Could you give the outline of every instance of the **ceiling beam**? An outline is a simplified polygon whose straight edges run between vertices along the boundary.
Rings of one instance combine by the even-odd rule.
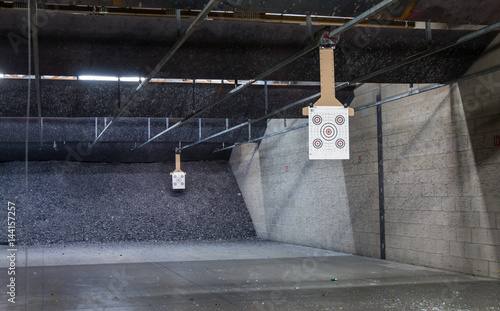
[[[58,5],[57,10],[54,10],[49,7],[39,10],[49,12],[52,14],[62,14],[100,16],[144,17],[179,19],[195,19],[199,13],[198,11],[177,9],[178,10],[168,9],[134,8],[126,7],[106,7],[106,9],[97,11],[91,6],[71,5]],[[302,25],[307,25],[307,15],[302,15],[259,13],[231,12],[210,12],[206,18],[210,20],[267,23]],[[358,27],[394,28],[415,28],[416,22],[412,21],[367,19],[355,25]],[[353,19],[349,17],[319,16],[311,16],[311,26],[341,26]],[[13,2],[0,2],[0,11],[20,11],[15,6]]]
[[[493,31],[500,29],[500,21],[492,25],[488,26],[476,31],[468,34],[461,37],[457,40],[447,44],[429,49],[420,53],[415,54],[399,62],[355,79],[349,82],[342,83],[336,87],[336,91],[352,85],[355,83],[367,80],[379,75],[401,67],[414,62],[428,56],[432,55],[450,48],[478,37]]]

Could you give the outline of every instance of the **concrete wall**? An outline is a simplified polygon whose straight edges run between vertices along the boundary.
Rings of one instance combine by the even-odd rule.
[[[384,157],[387,259],[484,276],[500,278],[500,143],[494,140],[500,135],[500,72],[399,100],[383,106]],[[376,122],[376,110],[372,108],[360,111],[351,120],[351,159],[347,161],[309,161],[307,155],[307,128],[264,140],[260,145],[243,146],[233,152],[231,164],[260,237],[348,252],[379,258],[378,185]],[[425,85],[364,84],[355,91],[356,97],[351,106],[358,107],[375,101],[378,93],[384,99]],[[472,73],[500,64],[500,39],[497,38],[468,73]],[[271,120],[268,125],[268,133],[284,128],[284,120]],[[307,122],[303,120],[287,120],[287,127]]]

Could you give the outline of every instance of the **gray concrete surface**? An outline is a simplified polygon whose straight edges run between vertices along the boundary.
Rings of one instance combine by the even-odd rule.
[[[395,101],[382,106],[383,157],[386,257],[395,261],[500,279],[500,149],[494,139],[500,135],[500,71],[460,83]],[[308,129],[304,128],[264,140],[259,144],[238,146],[232,153],[230,162],[259,238],[353,253],[376,258],[380,255],[379,181],[376,108],[360,110],[349,120],[350,132],[350,161],[309,161],[308,156]],[[357,108],[375,102],[378,95],[383,99],[426,87],[418,84],[378,84],[366,83],[356,88],[352,107]],[[475,73],[500,64],[500,35],[468,72]],[[305,119],[273,119],[268,122],[266,135],[306,123]]]
[[[28,254],[30,264],[28,268],[17,268],[16,305],[8,303],[6,293],[0,301],[0,310],[259,310],[500,310],[500,281],[427,268],[275,242],[215,242],[143,244],[105,244],[98,246],[73,245],[44,247],[29,247]],[[1,273],[0,286],[6,289],[6,274]],[[2,256],[2,269],[6,269],[5,256]],[[96,252],[102,254],[105,258],[97,256]],[[25,251],[18,250],[19,256]]]

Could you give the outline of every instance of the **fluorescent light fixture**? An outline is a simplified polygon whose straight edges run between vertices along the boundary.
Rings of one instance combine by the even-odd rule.
[[[78,76],[79,81],[80,80],[95,81],[118,81],[119,79],[118,77],[102,76]]]
[[[139,82],[140,80],[140,78],[138,77],[120,77],[120,81],[127,82]]]
[[[4,78],[4,74],[1,74],[0,72],[0,78]]]

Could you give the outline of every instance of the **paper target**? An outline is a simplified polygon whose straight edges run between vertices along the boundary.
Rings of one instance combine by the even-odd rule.
[[[172,183],[173,189],[185,189],[185,173],[181,172],[174,172],[172,175]]]
[[[322,106],[318,107],[309,107],[309,159],[349,159],[349,128],[348,109],[343,107],[331,106]]]

